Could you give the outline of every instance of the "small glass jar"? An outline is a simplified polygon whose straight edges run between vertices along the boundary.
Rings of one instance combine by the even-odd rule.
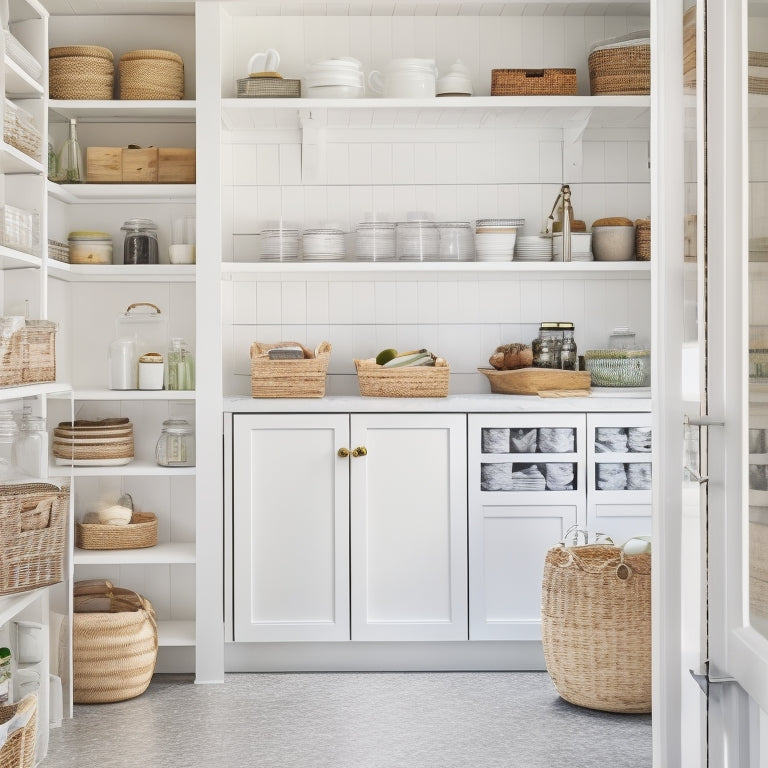
[[[46,422],[45,418],[25,415],[22,420],[20,433],[17,439],[15,447],[16,455],[16,461],[19,471],[27,475],[37,478],[42,477],[43,460],[47,455],[47,441]]]
[[[574,337],[574,324],[569,322],[559,322],[558,326],[562,334],[561,349],[560,355],[561,361],[560,369],[574,371],[578,371],[578,356],[577,347]]]
[[[636,334],[625,326],[620,326],[615,328],[609,337],[609,349],[623,350],[629,350],[636,349]]]
[[[159,466],[174,467],[195,466],[195,437],[194,430],[187,420],[181,419],[168,419],[163,422],[162,430],[156,446],[156,461]]]
[[[182,338],[172,338],[168,349],[166,370],[167,374],[166,389],[171,390],[195,390],[195,375],[194,358],[188,345]]]
[[[157,225],[150,219],[133,218],[126,221],[120,229],[125,232],[123,264],[157,264],[159,260],[158,255],[159,251],[157,233]]]
[[[533,362],[532,363],[533,367],[561,369],[561,346],[562,334],[556,322],[543,322],[540,324],[539,335],[532,343]]]

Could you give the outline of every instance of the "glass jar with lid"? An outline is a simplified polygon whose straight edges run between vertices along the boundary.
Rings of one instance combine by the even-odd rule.
[[[559,322],[558,326],[562,336],[560,358],[561,356],[561,369],[565,370],[574,371],[578,370],[578,356],[576,343],[574,337],[575,328],[573,323],[569,322]]]
[[[134,218],[124,222],[121,231],[125,232],[123,264],[157,264],[159,260],[159,252],[157,230],[157,225],[151,219]]]
[[[15,474],[16,468],[16,444],[18,437],[19,430],[13,411],[0,411],[0,477],[7,479],[11,478]]]
[[[47,456],[47,441],[46,422],[45,418],[25,414],[22,419],[20,433],[15,444],[16,460],[19,471],[27,475],[38,478],[43,476],[43,461]]]
[[[169,467],[195,466],[195,438],[194,429],[186,419],[168,419],[163,422],[161,434],[156,445],[156,461],[158,465]]]
[[[562,333],[557,322],[541,322],[539,330],[539,336],[532,341],[533,367],[559,369],[561,366],[561,361]]]

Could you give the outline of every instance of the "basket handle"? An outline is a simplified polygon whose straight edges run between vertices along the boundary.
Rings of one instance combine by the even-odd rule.
[[[148,302],[137,302],[129,305],[126,311],[126,314],[130,313],[135,308],[144,306],[153,308],[157,314],[161,314],[160,308],[156,305],[152,303]]]
[[[48,497],[37,501],[30,501],[22,502],[20,507],[21,521],[21,531],[42,530],[51,526],[54,497]],[[36,524],[41,520],[44,524]]]
[[[543,69],[538,70],[526,70],[525,75],[526,78],[539,78],[544,77],[545,73]]]

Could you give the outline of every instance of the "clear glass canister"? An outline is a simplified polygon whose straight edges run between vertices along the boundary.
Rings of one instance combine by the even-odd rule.
[[[578,370],[578,357],[577,346],[574,337],[575,328],[573,323],[567,322],[559,322],[558,326],[562,334],[561,349],[561,369],[565,370],[574,371]]]
[[[185,419],[170,419],[163,422],[162,430],[156,446],[156,461],[158,465],[170,467],[195,466],[195,437],[193,427]]]
[[[540,324],[539,335],[532,343],[533,363],[533,367],[560,369],[561,365],[562,334],[556,322],[543,322]]]
[[[168,350],[166,370],[167,374],[166,389],[171,390],[195,390],[195,373],[194,358],[187,342],[180,338],[171,338]]]
[[[18,437],[19,429],[12,411],[0,411],[0,476],[8,477],[14,473],[16,469],[16,444]]]
[[[157,232],[157,225],[152,220],[135,218],[126,221],[120,229],[125,232],[123,264],[157,264],[159,250]]]
[[[46,422],[45,418],[25,415],[22,421],[20,433],[17,439],[15,448],[16,452],[16,462],[19,470],[25,474],[37,478],[42,477],[43,459],[47,457],[47,441]]]

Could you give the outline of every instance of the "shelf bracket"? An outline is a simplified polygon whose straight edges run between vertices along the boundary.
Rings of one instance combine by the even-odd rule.
[[[312,110],[299,110],[302,149],[301,153],[302,183],[320,183],[325,180],[326,170],[326,124],[325,115]]]
[[[576,109],[573,114],[563,125],[563,158],[562,179],[568,183],[577,183],[582,181],[583,165],[582,139],[592,113],[592,108]]]

